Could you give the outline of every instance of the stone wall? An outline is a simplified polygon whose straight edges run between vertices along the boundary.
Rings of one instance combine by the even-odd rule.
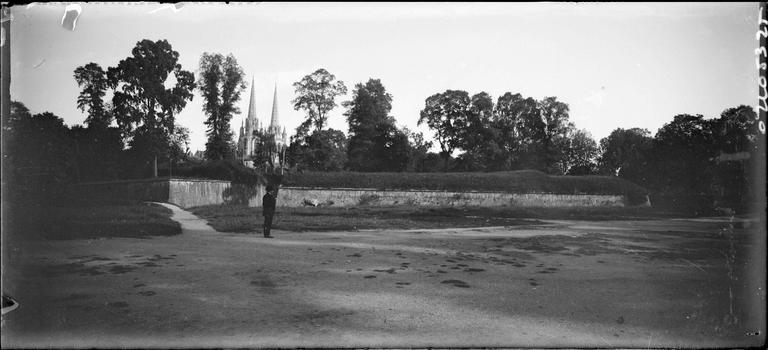
[[[552,194],[523,194],[496,192],[453,192],[418,190],[334,189],[321,189],[290,187],[283,187],[279,190],[277,204],[282,207],[321,206],[347,207],[356,206],[385,206],[398,205],[421,206],[469,206],[492,207],[506,206],[515,207],[612,207],[625,205],[624,197],[620,195]],[[228,181],[181,179],[154,179],[81,184],[74,186],[75,195],[96,199],[130,199],[171,203],[186,208],[205,205],[228,204],[246,205],[259,208],[266,189],[261,185],[253,185],[233,184]]]
[[[261,199],[265,192],[264,187],[260,185],[252,186],[241,184],[233,184],[228,181],[209,180],[170,179],[169,199],[168,202],[183,208],[188,208],[197,206],[217,204],[234,204],[254,206],[261,206]]]
[[[620,195],[594,195],[578,194],[574,195],[556,194],[523,194],[492,192],[454,192],[415,190],[336,189],[316,189],[289,187],[282,187],[278,195],[278,206],[291,207],[310,205],[345,207],[364,205],[376,206],[395,205],[440,206],[470,206],[493,207],[502,206],[525,207],[570,207],[625,206],[624,197]]]
[[[135,200],[171,203],[183,208],[188,208],[196,206],[219,204],[240,204],[252,206],[261,206],[261,198],[265,192],[263,186],[253,186],[238,184],[232,184],[228,181],[183,179],[166,179],[134,180],[84,183],[72,186],[70,190],[70,196],[94,200]]]

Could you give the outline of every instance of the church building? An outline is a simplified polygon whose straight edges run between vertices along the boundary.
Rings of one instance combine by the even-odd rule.
[[[258,165],[271,166],[275,168],[281,167],[281,161],[289,142],[285,127],[280,128],[279,119],[277,97],[277,87],[275,86],[270,124],[265,128],[256,116],[256,110],[254,80],[252,79],[250,98],[247,117],[240,127],[237,148],[237,152],[238,156],[247,167],[254,167]],[[275,147],[268,147],[272,149],[258,149],[271,144],[269,143],[273,143]],[[262,161],[266,164],[255,164],[254,161]],[[258,158],[259,153],[265,157]]]

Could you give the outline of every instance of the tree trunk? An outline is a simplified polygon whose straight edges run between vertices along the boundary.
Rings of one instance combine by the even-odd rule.
[[[157,164],[157,156],[154,156],[153,163],[153,169],[152,167],[153,173],[153,178],[157,178],[158,177]]]

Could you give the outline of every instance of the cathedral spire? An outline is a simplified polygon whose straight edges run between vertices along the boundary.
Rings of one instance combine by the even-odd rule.
[[[274,129],[278,131],[279,133],[279,116],[277,106],[278,106],[277,99],[277,86],[275,81],[274,95],[273,98],[273,105],[272,110],[271,121],[269,127],[270,129]]]
[[[257,120],[256,111],[256,107],[255,84],[255,79],[252,75],[251,91],[247,118],[248,120],[247,125],[250,124],[254,127]]]
[[[245,123],[246,138],[245,153],[247,155],[253,154],[253,143],[251,142],[251,138],[254,132],[258,130],[258,120],[256,114],[255,82],[255,79],[252,75],[251,92],[248,113]]]

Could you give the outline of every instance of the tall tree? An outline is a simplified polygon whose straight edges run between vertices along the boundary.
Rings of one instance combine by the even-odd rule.
[[[113,119],[107,108],[103,99],[109,84],[107,78],[107,73],[97,64],[92,62],[75,69],[74,74],[75,80],[82,89],[77,100],[77,106],[81,111],[89,113],[84,123],[90,127],[105,128],[109,126]]]
[[[717,206],[734,208],[740,211],[748,207],[756,199],[760,185],[757,181],[762,180],[749,171],[766,159],[765,154],[759,154],[758,139],[760,134],[758,130],[756,115],[753,107],[742,105],[737,107],[726,109],[719,118],[712,121],[712,130],[714,139],[713,158],[715,166],[712,182],[714,191],[718,202]]]
[[[178,61],[179,55],[166,40],[152,41],[146,39],[137,43],[132,51],[132,55],[120,61],[116,67],[110,67],[107,72],[109,82],[114,91],[113,102],[116,120],[122,132],[132,139],[131,146],[136,152],[154,157],[153,176],[157,175],[156,158],[169,150],[169,139],[175,124],[175,115],[180,112],[193,97],[195,82],[194,76],[191,72],[183,70]]]
[[[391,108],[392,97],[378,79],[370,79],[366,84],[358,83],[353,91],[352,100],[343,102],[343,106],[348,109],[345,113],[349,125],[348,144],[348,167],[355,171],[400,171],[401,167],[393,163],[393,160],[401,160],[400,156],[393,159],[394,146],[402,148],[403,136],[407,139],[396,127],[394,118],[389,115]]]
[[[569,107],[565,102],[557,101],[557,97],[547,97],[538,102],[538,107],[544,126],[544,131],[540,141],[542,147],[543,157],[543,162],[542,167],[547,173],[563,174],[564,170],[559,165],[564,157],[567,157],[568,137],[569,133],[573,130],[574,126],[569,120]]]
[[[503,150],[500,145],[500,131],[496,129],[492,122],[494,110],[493,98],[485,91],[471,96],[470,105],[463,118],[458,119],[456,125],[458,129],[461,147],[466,152],[458,158],[458,164],[461,169],[467,171],[495,170],[502,167]]]
[[[418,125],[425,123],[435,132],[436,139],[441,149],[441,156],[443,157],[445,166],[444,171],[448,171],[448,161],[455,149],[461,146],[461,134],[459,129],[461,121],[466,119],[470,104],[470,99],[467,92],[458,90],[447,90],[443,93],[439,93],[428,97],[425,101],[425,107],[420,113],[420,117],[418,121]]]
[[[573,131],[569,138],[569,145],[567,153],[567,162],[565,165],[565,172],[569,175],[591,175],[596,173],[597,169],[596,160],[599,150],[596,142],[588,131],[583,129]]]
[[[198,88],[204,98],[203,110],[207,116],[205,123],[208,140],[206,144],[205,157],[210,160],[229,159],[234,156],[233,141],[233,135],[230,124],[232,117],[241,112],[236,104],[240,99],[240,94],[246,87],[243,70],[233,55],[224,56],[218,53],[205,53],[201,56],[199,66],[200,75],[197,80]]]
[[[499,135],[497,139],[507,158],[505,162],[508,169],[517,169],[529,167],[535,168],[541,153],[538,141],[543,138],[544,126],[538,107],[538,102],[532,98],[526,98],[519,94],[514,94],[507,92],[498,98],[494,112],[493,124]]]
[[[656,134],[652,151],[654,172],[659,175],[653,177],[652,187],[670,193],[687,193],[691,194],[708,193],[713,167],[713,162],[709,160],[715,155],[714,148],[714,138],[711,121],[704,119],[702,115],[692,115],[684,114],[675,116],[672,122],[665,124]]]
[[[328,114],[333,108],[337,106],[335,99],[337,96],[346,94],[347,89],[342,80],[336,80],[336,76],[321,68],[304,77],[300,81],[293,84],[297,97],[292,101],[295,110],[305,110],[307,114],[307,119],[297,129],[297,135],[301,138],[309,134],[310,127],[314,125],[316,131],[321,131],[327,122]]]
[[[644,168],[647,168],[648,162],[647,156],[652,146],[653,139],[648,130],[637,128],[625,129],[617,128],[608,136],[600,140],[600,144],[601,154],[598,160],[598,172],[604,175],[616,175],[642,184],[645,181],[640,181],[644,174]]]

